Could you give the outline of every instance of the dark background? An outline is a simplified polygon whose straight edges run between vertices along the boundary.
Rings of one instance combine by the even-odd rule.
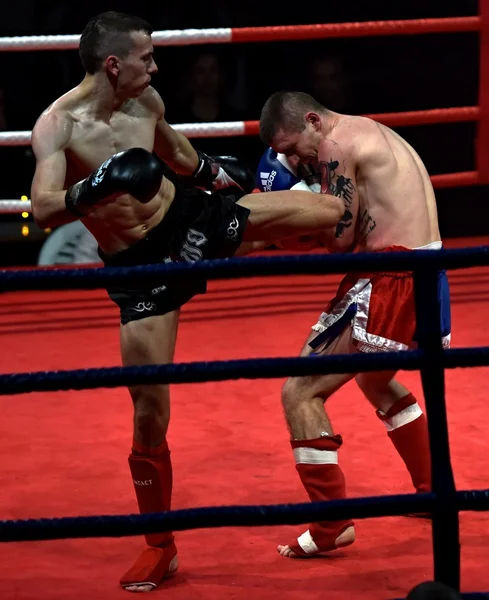
[[[479,37],[477,33],[429,35],[264,43],[199,45],[155,48],[155,59],[160,70],[153,82],[165,101],[169,123],[258,119],[262,105],[270,94],[279,89],[299,89],[312,93],[328,107],[339,112],[358,114],[478,105]],[[155,30],[218,27],[235,27],[477,15],[477,0],[465,0],[461,3],[450,0],[373,0],[369,2],[315,2],[310,5],[249,0],[240,3],[218,0],[209,3],[184,0],[170,3],[141,0],[137,2],[115,1],[54,2],[39,1],[12,3],[0,22],[0,36],[48,34],[79,34],[90,17],[106,10],[119,10],[147,18]],[[0,52],[0,130],[31,130],[39,114],[56,98],[79,83],[84,74],[76,51]],[[401,128],[397,129],[418,151],[431,174],[475,170],[474,145],[477,127],[474,122]],[[442,237],[489,235],[489,205],[486,186],[437,191]],[[1,198],[18,198],[29,193],[35,164],[29,147],[0,147],[2,181]],[[257,137],[192,139],[194,145],[212,154],[234,154],[247,161],[253,171],[265,147]],[[20,238],[21,242],[1,236],[0,264],[35,264],[41,241],[36,235]],[[33,231],[31,218],[0,215],[0,223],[28,224]],[[202,110],[210,104],[213,110]]]

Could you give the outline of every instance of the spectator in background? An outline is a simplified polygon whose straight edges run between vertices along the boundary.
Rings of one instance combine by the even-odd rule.
[[[30,147],[13,147],[3,143],[0,147],[0,161],[2,165],[2,186],[0,194],[3,199],[15,199],[26,193],[30,185],[30,180],[26,185],[25,168],[25,157]],[[13,91],[9,86],[10,82],[7,79],[1,83],[0,92],[0,131],[8,131],[13,129],[11,116],[12,112],[12,96],[19,91]],[[0,215],[1,221],[22,221],[20,215]]]
[[[341,60],[333,56],[323,56],[314,58],[311,64],[309,86],[311,95],[319,102],[336,112],[348,113],[350,110],[348,83]]]
[[[176,112],[180,122],[208,122],[241,120],[242,116],[241,112],[237,110],[229,103],[227,98],[230,92],[222,66],[217,54],[209,52],[197,56],[193,59],[184,77],[182,96],[178,99],[179,107]]]
[[[232,86],[226,77],[220,59],[216,53],[210,51],[198,55],[193,59],[184,75],[183,84],[175,101],[175,106],[166,112],[171,123],[195,123],[235,121],[244,120],[242,112],[234,107],[228,100]],[[194,147],[210,155],[223,154],[223,146],[226,150],[226,153],[241,157],[239,138],[203,138],[192,140]]]

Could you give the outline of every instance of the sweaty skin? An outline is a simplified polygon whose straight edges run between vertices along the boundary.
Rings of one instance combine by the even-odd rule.
[[[313,139],[306,140],[300,134],[286,135],[282,132],[277,135],[273,145],[274,149],[287,155],[296,155],[304,162],[308,162],[321,171],[323,185],[322,191],[340,197],[344,203],[345,212],[340,222],[334,229],[322,235],[321,240],[332,252],[359,251],[375,251],[391,245],[401,245],[412,249],[440,240],[435,197],[428,173],[416,151],[393,130],[368,118],[343,115],[329,112],[327,118],[321,117],[320,129]]]
[[[166,122],[164,104],[158,93],[150,86],[151,76],[157,72],[150,35],[139,30],[131,34],[132,46],[126,58],[109,55],[95,74],[87,74],[81,84],[57,100],[39,117],[32,134],[32,145],[36,160],[36,170],[32,184],[31,195],[34,219],[40,227],[55,227],[78,219],[65,206],[66,191],[69,186],[87,177],[118,151],[139,147],[154,152],[178,174],[192,176],[199,166],[199,156],[188,140]],[[264,247],[274,240],[335,227],[343,213],[342,199],[326,194],[288,191],[244,195],[236,202],[250,211],[239,248],[235,255],[246,254]],[[159,192],[144,205],[127,193],[110,198],[82,211],[91,211],[81,219],[106,255],[116,254],[141,240],[162,221],[175,197],[175,186],[163,176]],[[168,312],[130,321],[120,326],[121,357],[123,366],[173,363],[178,328],[180,308]],[[135,444],[144,448],[143,457],[147,462],[152,451],[165,443],[170,416],[169,385],[137,384],[129,388],[134,407],[133,442],[131,455]],[[177,570],[178,562],[175,544],[164,541],[162,547],[148,545],[120,581],[122,587],[129,592],[148,592]],[[170,458],[161,479],[171,495],[171,463]],[[150,500],[164,505],[157,489]]]
[[[306,128],[301,132],[279,130],[271,145],[275,150],[311,166],[321,174],[321,191],[341,198],[344,206],[344,213],[338,224],[320,234],[320,242],[332,252],[376,251],[391,246],[417,248],[441,240],[435,196],[428,173],[416,151],[396,133],[387,127],[368,118],[342,115],[329,111],[320,114],[311,112],[305,115]],[[292,439],[315,439],[323,432],[335,435],[324,409],[324,401],[353,376],[340,374],[311,377],[301,386],[300,377],[288,382],[290,389],[282,398]],[[377,409],[386,411],[409,391],[394,379],[395,373],[380,372],[363,374],[364,390],[371,390],[368,397]],[[355,352],[351,344],[350,326],[335,341],[327,354],[345,354]],[[355,539],[354,527],[349,527],[334,540],[336,548],[351,545]],[[279,545],[277,549],[281,556],[294,558],[298,556],[289,545]],[[310,356],[311,349],[306,342],[301,356]]]
[[[164,105],[159,95],[152,87],[147,87],[139,98],[130,98],[105,118],[98,113],[91,83],[82,83],[59,99],[42,114],[33,132],[33,147],[40,160],[33,183],[33,196],[37,196],[34,211],[41,213],[45,205],[47,213],[53,200],[53,194],[48,191],[65,190],[70,185],[86,177],[111,156],[119,151],[133,147],[141,147],[151,152],[166,142],[161,131],[170,128],[164,120]],[[176,188],[164,177],[159,192],[150,202],[143,204],[128,195],[122,195],[114,202],[98,208],[82,221],[95,237],[103,251],[109,254],[120,251],[145,236],[147,232],[160,222],[173,200]],[[60,216],[60,223],[75,219],[67,213]],[[182,142],[171,129],[177,150]],[[192,172],[196,165],[189,161],[188,172]],[[64,203],[64,192],[59,199]]]
[[[81,84],[60,98],[41,115],[33,130],[32,143],[37,162],[31,193],[34,217],[40,227],[54,227],[77,219],[65,207],[65,192],[70,185],[86,177],[115,153],[133,147],[142,147],[150,152],[154,151],[179,173],[190,175],[198,166],[198,156],[188,140],[169,126],[164,119],[165,107],[159,94],[148,85],[139,97],[127,99],[111,111],[101,109],[93,80],[84,80]],[[236,255],[245,254],[263,247],[279,238],[323,229],[326,223],[337,222],[341,214],[341,202],[330,195],[319,196],[303,190],[245,195],[237,202],[251,210],[242,245]],[[163,176],[159,193],[148,203],[142,204],[130,195],[121,195],[114,201],[98,203],[87,217],[80,219],[95,238],[104,253],[111,254],[121,251],[141,239],[163,219],[175,196],[175,186]]]

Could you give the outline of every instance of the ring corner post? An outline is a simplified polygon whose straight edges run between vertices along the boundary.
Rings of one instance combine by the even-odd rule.
[[[480,22],[479,41],[479,96],[478,100],[479,104],[480,115],[476,139],[476,167],[479,174],[479,183],[484,184],[489,184],[489,0],[478,0],[478,6]]]
[[[434,579],[450,586],[460,592],[460,560],[459,513],[456,501],[456,488],[451,464],[446,406],[442,339],[438,288],[439,273],[436,269],[414,270],[414,278],[418,347],[424,354],[420,370],[427,415],[432,468],[432,490],[436,497],[432,515],[432,527]]]

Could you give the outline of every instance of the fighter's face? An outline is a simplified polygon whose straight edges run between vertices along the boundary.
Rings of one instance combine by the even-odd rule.
[[[280,129],[272,142],[272,148],[278,153],[284,154],[290,159],[288,161],[306,163],[314,162],[317,158],[319,145],[321,138],[320,132],[310,123],[306,121],[306,127],[302,132],[281,130]]]
[[[151,81],[151,76],[157,73],[158,70],[153,58],[153,47],[151,37],[147,34],[143,32],[134,32],[131,36],[133,40],[133,45],[129,53],[125,59],[119,59],[118,64],[118,70],[117,85],[119,90],[124,96],[131,97],[137,97],[147,88]]]

